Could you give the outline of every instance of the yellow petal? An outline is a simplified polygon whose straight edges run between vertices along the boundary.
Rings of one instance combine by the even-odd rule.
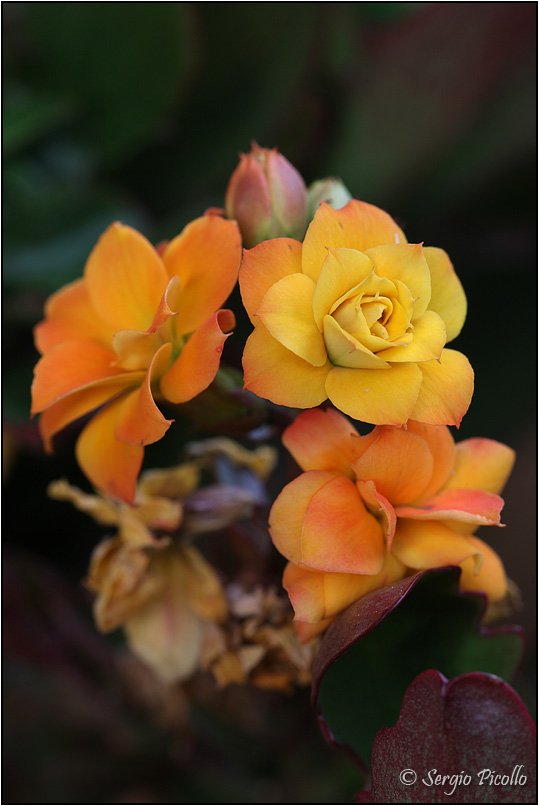
[[[304,274],[290,274],[277,281],[266,293],[257,310],[257,315],[271,335],[282,345],[314,366],[319,367],[325,365],[327,358],[327,353],[323,338],[316,325],[313,314],[313,298],[316,284]]]
[[[47,489],[48,496],[56,500],[64,501],[68,501],[73,504],[76,508],[92,517],[97,523],[108,526],[117,524],[119,516],[117,505],[102,496],[94,495],[88,495],[76,487],[69,485],[65,479],[52,482]]]
[[[343,301],[348,294],[353,292],[358,285],[372,274],[372,262],[363,254],[352,249],[330,249],[322,265],[317,280],[313,303],[314,316],[319,329],[323,329],[322,323],[325,315],[334,311],[335,305]],[[369,293],[368,289],[365,293]]]
[[[423,252],[429,266],[431,277],[431,296],[429,309],[439,314],[445,322],[448,343],[459,335],[465,320],[467,311],[467,302],[465,294],[459,279],[448,256],[444,250],[434,247],[425,247]]]
[[[387,370],[368,369],[333,368],[328,375],[326,382],[326,393],[336,407],[351,417],[368,423],[397,425],[405,423],[412,414],[422,380],[422,374],[415,363],[391,365]]]
[[[69,424],[114,398],[131,387],[137,386],[144,380],[144,373],[139,372],[125,373],[117,378],[109,378],[89,384],[84,388],[74,392],[61,399],[41,414],[39,422],[39,428],[47,453],[52,451],[52,437]]]
[[[260,243],[252,249],[244,251],[239,277],[239,282],[243,304],[254,325],[254,316],[265,294],[271,286],[287,275],[302,272],[301,261],[301,243],[288,238],[278,238]]]
[[[332,367],[329,361],[322,367],[315,367],[285,348],[270,335],[262,324],[250,336],[246,343],[243,355],[244,381],[245,387],[259,396],[268,399],[277,404],[300,408],[313,408],[326,400],[325,381]]]
[[[90,301],[85,280],[79,279],[65,286],[50,297],[47,301],[45,307],[46,319],[38,324],[34,330],[34,336],[37,349],[43,354],[62,342],[68,340],[94,340],[110,348],[113,331],[98,315]]]
[[[417,435],[403,428],[379,427],[377,438],[367,449],[353,466],[357,479],[374,481],[377,491],[390,501],[393,506],[406,503],[419,497],[427,485],[432,475],[433,460],[427,443]]]
[[[305,512],[313,495],[335,476],[327,471],[317,470],[311,470],[301,475],[288,484],[282,491],[273,504],[269,518],[270,533],[274,544],[280,553],[297,565],[301,560],[301,536]]]
[[[84,275],[92,305],[102,319],[115,330],[146,330],[151,324],[169,279],[164,266],[157,252],[147,239],[130,227],[115,223],[109,227],[101,237],[91,253],[86,264]]]
[[[435,425],[459,425],[469,406],[473,392],[474,382],[474,375],[473,370],[467,358],[459,352],[449,349],[444,349],[439,361],[422,362],[418,365],[423,377],[417,401],[410,415],[411,419]]]
[[[314,409],[300,413],[294,421],[283,433],[282,442],[303,470],[322,470],[354,478],[351,465],[357,458],[353,436],[358,437],[357,431],[349,420],[329,407],[326,411]]]
[[[301,562],[311,568],[330,572],[364,574],[377,574],[382,568],[385,551],[382,529],[374,517],[367,511],[355,484],[345,477],[339,476],[330,480],[312,495],[305,512],[301,537]]]
[[[449,428],[445,426],[434,426],[409,420],[406,426],[407,430],[419,436],[428,444],[433,460],[433,470],[431,478],[427,486],[419,497],[413,503],[417,505],[427,500],[440,491],[449,478],[455,464],[455,444]]]
[[[237,223],[214,215],[206,215],[188,224],[181,233],[168,244],[163,254],[163,261],[170,277],[178,276],[181,281],[181,288],[177,294],[172,295],[171,306],[179,314],[175,319],[175,328],[179,335],[190,333],[198,328],[219,308],[223,305],[236,284],[241,257],[241,239]]]
[[[472,543],[470,539],[437,522],[422,522],[403,519],[398,520],[397,527],[392,546],[392,551],[398,559],[408,567],[416,569],[425,569],[459,564],[468,558],[473,557],[477,569],[481,565],[482,557],[476,546]]]
[[[117,440],[131,446],[152,444],[163,437],[173,421],[165,418],[156,405],[152,393],[152,382],[162,373],[168,362],[173,345],[169,343],[161,346],[154,356],[147,371],[145,379],[138,389],[124,396],[119,407],[114,433]]]
[[[408,362],[425,361],[433,359],[439,359],[446,341],[445,325],[441,317],[431,311],[427,311],[414,323],[413,338],[410,344],[401,346],[391,347],[378,353],[379,357],[385,361],[396,362]]]
[[[476,569],[475,564],[472,558],[465,560],[460,564],[462,571],[459,583],[461,590],[473,592],[484,592],[490,602],[495,602],[504,598],[507,592],[507,579],[502,561],[493,549],[475,536],[469,536],[468,540],[484,558],[480,570]]]
[[[121,397],[97,413],[84,428],[76,442],[76,452],[77,460],[84,473],[96,487],[112,497],[131,503],[135,495],[137,478],[143,460],[144,448],[140,446],[129,446],[116,440],[114,433],[118,411],[123,401]]]
[[[165,372],[160,381],[160,389],[165,398],[173,403],[182,403],[192,399],[210,385],[214,379],[219,367],[224,344],[235,325],[235,318],[232,312],[226,308],[215,313],[192,334],[171,367]]]
[[[412,319],[414,323],[428,309],[431,296],[431,280],[429,267],[423,253],[422,244],[399,244],[389,243],[386,245],[367,250],[366,253],[374,263],[376,274],[394,281],[398,280],[404,283],[410,291],[414,302]]]
[[[324,335],[323,337],[329,358],[335,366],[357,369],[387,369],[390,365],[366,348],[355,338],[347,333],[343,329],[332,316],[326,315],[323,321]]]
[[[357,250],[361,252],[373,247],[385,244],[406,243],[405,235],[389,215],[381,209],[361,201],[353,200],[339,210],[335,210],[325,203],[320,205],[307,231],[304,241],[302,255],[303,272],[316,281],[329,247],[333,249],[343,247]]]
[[[496,494],[500,494],[512,470],[515,460],[515,451],[507,446],[494,440],[479,438],[472,438],[457,444],[454,468],[443,488],[445,490],[471,488],[482,490]]]

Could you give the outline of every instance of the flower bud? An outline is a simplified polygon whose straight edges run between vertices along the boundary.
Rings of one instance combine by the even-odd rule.
[[[307,221],[307,193],[306,186],[301,176],[288,160],[275,149],[264,149],[253,143],[251,152],[246,155],[240,155],[240,162],[230,179],[226,193],[225,204],[227,217],[237,220],[242,234],[244,245],[249,248],[264,240],[285,236],[301,239],[304,235]]]
[[[321,180],[317,180],[310,185],[307,192],[308,196],[309,221],[313,218],[321,202],[325,202],[330,205],[333,209],[340,209],[346,205],[353,197],[341,180],[333,177],[329,177]]]

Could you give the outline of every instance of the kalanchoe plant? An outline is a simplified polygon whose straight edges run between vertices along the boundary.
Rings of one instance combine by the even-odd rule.
[[[226,193],[226,220],[214,208],[157,249],[131,227],[113,223],[88,258],[83,277],[50,297],[34,336],[40,357],[32,388],[32,414],[40,414],[40,429],[47,451],[59,430],[85,416],[87,420],[75,446],[78,463],[98,492],[89,494],[62,481],[50,485],[51,497],[68,501],[114,531],[95,547],[85,585],[94,595],[95,624],[103,633],[122,627],[129,647],[163,681],[183,684],[209,672],[218,688],[236,684],[288,691],[312,681],[312,702],[326,738],[353,753],[367,771],[372,749],[372,788],[358,795],[358,802],[446,802],[396,776],[399,765],[429,775],[425,765],[453,774],[452,764],[497,764],[502,757],[491,736],[497,730],[516,738],[502,760],[524,762],[531,783],[530,722],[517,698],[499,678],[511,678],[522,651],[522,634],[518,628],[486,628],[482,624],[510,610],[516,586],[507,579],[501,559],[475,531],[482,525],[500,526],[501,492],[515,462],[512,448],[484,437],[455,442],[448,426],[459,425],[471,402],[475,376],[466,356],[445,346],[460,334],[467,312],[466,294],[445,251],[409,242],[389,213],[351,196],[340,181],[326,178],[307,187],[297,170],[277,151],[253,146],[232,175]],[[184,465],[141,471],[145,446],[163,439],[172,423],[156,404],[173,407],[182,444],[193,439],[190,429],[198,428],[202,438],[187,445]],[[237,283],[238,269],[243,303],[254,329],[243,348],[244,390],[236,368],[220,368],[222,352],[239,313],[222,307]],[[529,788],[482,789],[476,801],[460,783],[462,802],[529,802]],[[276,466],[281,477],[288,462],[284,452],[263,442],[282,435],[282,443],[303,471],[289,482],[269,476]],[[277,588],[283,565],[270,540],[287,561],[281,589]],[[236,433],[250,441],[250,448],[229,439]],[[426,744],[419,756],[413,742]]]

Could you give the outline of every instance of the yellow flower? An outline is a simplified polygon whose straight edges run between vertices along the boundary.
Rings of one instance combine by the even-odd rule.
[[[444,346],[459,334],[466,316],[466,296],[444,250],[407,243],[403,232],[387,213],[371,205],[354,200],[338,211],[323,203],[315,215],[303,243],[283,238],[267,241],[245,252],[240,272],[242,299],[255,329],[247,341],[243,358],[245,388],[280,405],[311,409],[329,398],[337,408],[358,420],[376,424],[403,424],[409,419],[432,424],[459,424],[469,405],[473,390],[473,371],[465,355]]]
[[[507,593],[507,581],[501,560],[489,546],[473,535],[480,525],[499,525],[503,500],[499,496],[514,463],[514,452],[506,445],[487,439],[470,439],[455,445],[448,427],[409,422],[407,429],[379,425],[367,436],[359,436],[352,424],[337,411],[317,409],[300,414],[282,436],[285,445],[305,472],[285,487],[276,500],[269,515],[272,541],[289,562],[283,580],[299,621],[308,623],[301,631],[304,638],[320,632],[337,613],[362,596],[418,570],[453,565],[462,567],[460,585],[463,590],[484,591],[490,602],[500,601]]]
[[[76,449],[78,463],[93,484],[108,494],[131,503],[135,492],[136,480],[143,460],[144,446],[160,440],[173,421],[165,418],[156,404],[155,398],[177,404],[190,400],[210,385],[218,370],[224,342],[235,324],[231,310],[219,310],[236,283],[242,245],[236,223],[207,214],[191,223],[159,252],[141,235],[131,228],[117,223],[107,229],[92,252],[85,267],[84,278],[65,287],[51,297],[45,307],[46,319],[35,328],[36,345],[43,356],[36,366],[32,388],[32,414],[41,413],[40,428],[47,450],[51,450],[53,436],[68,424],[98,409],[78,438]]]

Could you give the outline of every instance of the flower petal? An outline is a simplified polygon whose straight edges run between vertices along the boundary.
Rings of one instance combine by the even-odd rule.
[[[356,441],[351,435],[358,436],[357,431],[347,418],[330,408],[325,411],[317,409],[302,412],[284,432],[281,441],[304,471],[316,469],[355,478],[350,466],[358,456],[354,450]]]
[[[143,446],[129,446],[118,441],[113,434],[118,413],[123,401],[121,397],[105,407],[94,416],[81,432],[76,445],[76,455],[78,463],[93,485],[110,496],[132,503],[135,495],[137,477],[143,461],[144,450]]]
[[[325,203],[321,203],[308,229],[304,240],[302,256],[303,272],[316,281],[329,248],[348,247],[362,252],[370,248],[385,244],[406,243],[405,235],[389,215],[381,209],[361,201],[353,200],[339,210],[335,210]]]
[[[332,363],[337,366],[354,369],[389,369],[389,364],[379,356],[374,354],[359,341],[347,333],[343,329],[332,316],[326,315],[323,322],[324,332],[323,339],[327,348],[327,353]]]
[[[190,333],[200,327],[226,300],[236,284],[241,257],[241,238],[237,223],[214,215],[207,215],[193,221],[185,227],[181,234],[170,242],[163,253],[163,261],[170,278],[177,275],[181,281],[181,291],[170,300],[171,307],[179,313],[175,323],[178,335]]]
[[[113,347],[117,357],[114,365],[125,370],[146,370],[153,358],[156,352],[162,344],[162,340],[159,334],[155,332],[144,332],[136,330],[122,330],[115,333],[112,340]]]
[[[313,311],[318,328],[322,331],[324,316],[332,312],[335,303],[354,289],[372,274],[373,266],[372,261],[360,252],[347,248],[325,250],[327,255],[322,264],[316,283],[316,289],[313,302]]]
[[[393,506],[406,503],[419,497],[432,477],[433,461],[428,445],[421,437],[405,429],[382,427],[378,431],[377,438],[352,467],[358,479],[374,481],[377,491],[391,502]]]
[[[439,360],[435,361],[422,362],[418,365],[423,377],[417,401],[410,415],[411,419],[435,425],[459,425],[469,406],[473,392],[474,382],[474,375],[473,370],[468,360],[462,353],[449,349],[444,349]]]
[[[270,334],[285,347],[314,366],[319,367],[325,365],[328,357],[323,337],[316,326],[313,314],[313,298],[315,291],[315,283],[303,274],[296,273],[285,276],[272,285],[263,298],[256,313]]]
[[[397,516],[407,518],[424,520],[455,521],[476,526],[483,525],[500,525],[500,513],[504,503],[503,499],[496,495],[481,490],[467,489],[453,489],[444,491],[428,501],[422,507],[400,506],[396,508]]]
[[[144,372],[125,373],[118,378],[109,378],[89,384],[85,387],[72,393],[61,399],[41,414],[39,422],[39,429],[47,452],[52,452],[52,437],[66,426],[116,397],[130,387],[136,386],[144,380]]]
[[[429,309],[439,314],[445,322],[448,343],[459,335],[465,320],[467,311],[467,301],[463,288],[448,256],[444,250],[434,247],[424,247],[423,252],[429,266],[431,277],[431,296]]]
[[[392,546],[392,551],[399,560],[407,566],[414,569],[424,569],[459,564],[468,558],[473,557],[477,569],[481,566],[482,557],[476,546],[466,537],[454,531],[446,525],[436,522],[425,522],[408,520],[399,518],[395,535]]]
[[[374,517],[368,512],[354,483],[345,477],[339,476],[330,480],[311,497],[305,513],[301,538],[301,562],[309,567],[329,572],[364,574],[376,574],[381,570],[385,551],[382,529]]]
[[[67,285],[49,297],[45,305],[45,319],[34,328],[34,337],[36,346],[40,353],[46,353],[58,344],[67,340],[94,340],[106,346],[110,346],[114,330],[100,318],[91,303],[84,278],[79,279]]]
[[[478,571],[475,567],[475,563],[471,557],[460,564],[462,571],[459,583],[460,590],[478,592],[484,592],[490,602],[495,602],[504,598],[507,592],[507,579],[502,561],[496,552],[489,546],[481,540],[474,536],[468,536],[468,540],[483,557],[483,563]]]
[[[272,285],[287,275],[302,272],[301,261],[302,244],[290,238],[278,238],[263,242],[249,250],[244,250],[242,263],[239,274],[239,282],[243,304],[254,325],[253,318],[264,296]]]
[[[192,399],[211,384],[219,368],[224,343],[235,325],[235,318],[231,311],[224,309],[215,313],[200,326],[190,337],[173,364],[162,377],[160,383],[160,389],[165,398],[173,403],[182,403]]]
[[[444,323],[440,316],[431,311],[427,311],[414,323],[413,340],[409,345],[390,347],[377,353],[379,358],[391,362],[412,362],[439,359],[446,342],[446,333]]]
[[[146,373],[145,379],[138,389],[125,396],[119,408],[114,434],[116,439],[125,444],[134,446],[151,444],[161,439],[168,429],[173,421],[165,418],[156,405],[152,393],[152,383],[163,371],[169,359],[172,347],[170,343],[162,345],[155,354]]]
[[[479,438],[473,438],[461,442],[456,445],[456,457],[453,471],[444,486],[444,490],[468,488],[480,489],[491,493],[498,494],[502,491],[514,465],[515,457],[515,451],[507,446],[494,440]]]
[[[314,367],[285,348],[270,335],[263,325],[259,325],[249,337],[246,343],[243,355],[244,381],[245,387],[259,396],[268,399],[277,404],[300,408],[313,408],[327,399],[325,384],[328,374],[332,368],[329,360],[324,367]]]
[[[408,244],[388,242],[387,245],[377,247],[366,250],[366,253],[374,263],[376,274],[394,281],[398,280],[404,283],[410,291],[414,301],[412,320],[413,323],[422,316],[429,307],[429,303],[431,296],[431,278],[428,264],[423,253],[422,244]]]
[[[361,496],[370,513],[375,517],[380,524],[386,539],[386,547],[389,552],[395,532],[397,519],[394,508],[391,504],[377,489],[374,480],[357,480],[357,486]]]
[[[308,505],[313,495],[335,476],[323,470],[310,470],[296,478],[285,487],[275,501],[272,507],[269,518],[269,527],[272,540],[278,551],[291,561],[297,564],[301,561],[301,536],[304,516]]]
[[[117,378],[125,373],[123,369],[113,366],[115,355],[107,348],[95,342],[87,341],[68,341],[58,345],[40,359],[34,370],[34,379],[32,385],[32,415],[45,409],[65,396],[94,382],[109,378]]]
[[[167,273],[157,252],[146,238],[130,227],[115,223],[109,227],[101,237],[88,258],[84,273],[90,299],[93,306],[106,323],[116,330],[132,329],[145,330],[150,326],[168,281]]]
[[[413,502],[417,505],[427,500],[437,493],[447,481],[453,469],[455,461],[455,444],[449,428],[445,426],[434,426],[409,420],[406,425],[407,430],[421,437],[427,443],[433,459],[433,473],[427,486],[419,497]]]
[[[405,423],[411,415],[414,408],[422,381],[422,374],[415,363],[391,365],[387,370],[370,369],[364,370],[334,367],[328,375],[326,382],[327,395],[335,406],[351,417],[368,423],[397,425]]]

